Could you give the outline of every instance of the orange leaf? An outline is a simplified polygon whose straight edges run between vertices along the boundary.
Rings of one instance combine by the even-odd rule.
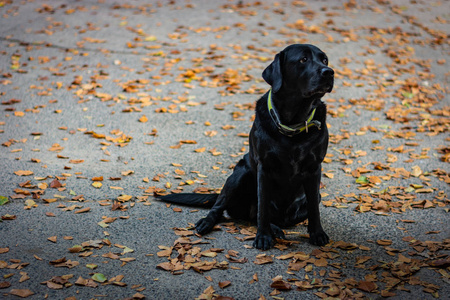
[[[147,119],[146,115],[143,115],[140,119],[139,117],[139,122],[145,123],[148,122],[148,117]]]
[[[19,176],[28,176],[34,174],[33,171],[27,170],[20,170],[16,171],[13,173]]]
[[[82,213],[89,212],[91,208],[89,207],[85,207],[87,208],[83,208],[74,212],[76,214]]]

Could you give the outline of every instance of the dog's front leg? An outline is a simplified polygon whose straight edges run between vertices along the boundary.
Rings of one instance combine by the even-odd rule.
[[[253,246],[258,249],[267,250],[271,248],[273,243],[273,235],[270,223],[270,212],[269,208],[270,200],[270,183],[264,171],[261,163],[259,163],[257,169],[257,189],[258,203],[257,226],[257,232]]]
[[[196,224],[196,229],[199,234],[203,235],[211,231],[221,216],[222,216],[226,206],[226,193],[222,192],[219,196],[216,203],[215,204],[211,209],[206,217],[199,220]]]
[[[321,246],[326,244],[329,242],[329,238],[323,229],[321,224],[320,217],[319,205],[320,201],[320,194],[319,194],[321,174],[321,166],[320,163],[318,169],[313,173],[305,180],[304,187],[307,200],[308,222],[308,230],[310,237],[310,244]]]

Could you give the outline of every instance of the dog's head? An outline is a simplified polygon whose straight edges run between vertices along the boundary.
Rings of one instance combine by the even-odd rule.
[[[328,65],[328,59],[325,53],[315,46],[306,44],[295,44],[289,46],[276,55],[274,60],[263,72],[262,76],[265,81],[272,86],[273,94],[279,91],[299,93],[304,98],[309,98],[314,96],[321,97],[325,94],[332,91],[334,80],[334,71]]]

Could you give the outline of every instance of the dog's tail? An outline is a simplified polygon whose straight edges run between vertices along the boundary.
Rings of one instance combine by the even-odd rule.
[[[171,194],[164,196],[157,197],[162,201],[177,204],[196,207],[200,207],[211,208],[215,203],[219,195],[217,194],[209,194],[187,193],[183,193],[179,194]]]

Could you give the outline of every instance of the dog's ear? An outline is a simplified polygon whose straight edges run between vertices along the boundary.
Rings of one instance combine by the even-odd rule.
[[[272,91],[275,93],[279,91],[282,85],[282,83],[283,77],[282,79],[281,64],[282,52],[280,52],[280,53],[276,55],[273,62],[263,71],[262,76],[265,81],[270,85],[272,86]]]

